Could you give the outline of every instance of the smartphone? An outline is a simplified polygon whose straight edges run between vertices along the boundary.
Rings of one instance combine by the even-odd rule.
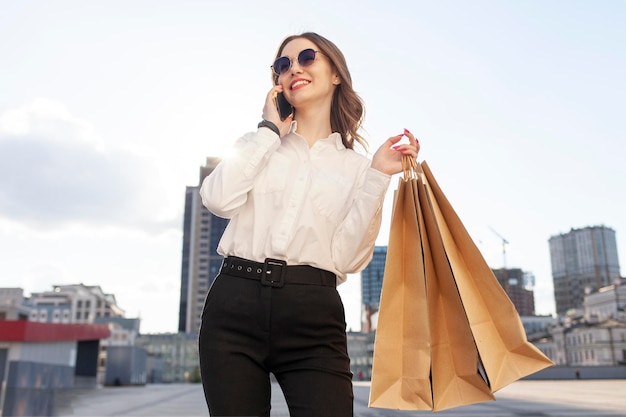
[[[288,102],[283,93],[277,93],[274,97],[274,101],[278,111],[281,120],[283,121],[293,113],[293,108],[289,102]]]

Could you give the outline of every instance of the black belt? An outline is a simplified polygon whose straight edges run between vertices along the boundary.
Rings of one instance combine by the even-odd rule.
[[[269,258],[262,263],[232,256],[224,259],[221,269],[221,273],[254,280],[260,280],[263,285],[274,287],[281,287],[285,284],[318,285],[336,287],[336,276],[334,273],[307,265],[287,265],[285,261]]]

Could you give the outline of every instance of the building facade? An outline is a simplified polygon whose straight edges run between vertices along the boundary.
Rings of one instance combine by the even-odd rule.
[[[206,164],[200,168],[199,185],[186,187],[184,219],[183,224],[183,238],[178,332],[197,333],[200,326],[200,318],[206,295],[211,284],[220,269],[222,258],[216,251],[220,239],[229,220],[215,216],[203,206],[199,193],[200,187],[204,178],[210,174],[220,161],[220,158],[206,158]]]
[[[26,303],[24,296],[24,292],[22,288],[0,288],[0,321],[5,320],[29,320],[31,309]]]
[[[96,319],[124,317],[125,313],[117,304],[115,295],[104,293],[100,286],[90,286],[82,284],[73,284],[69,285],[55,285],[51,291],[32,293],[27,302],[30,307],[29,321],[55,323],[94,323]]]
[[[148,382],[163,382],[168,383],[179,382],[200,382],[199,375],[199,359],[197,335],[192,333],[164,333],[162,334],[145,334],[140,336],[137,340],[137,345],[143,348],[147,351],[149,359],[156,359],[156,361],[151,361],[159,364],[159,368],[152,367],[148,366]]]
[[[503,288],[514,305],[519,315],[524,316],[532,316],[535,314],[534,295],[534,282],[535,280],[533,275],[518,268],[501,268],[492,270],[498,281]]]
[[[365,333],[372,331],[374,327],[373,322],[373,316],[378,311],[380,301],[387,251],[387,246],[375,246],[372,259],[368,265],[361,273],[361,282],[363,317],[362,324],[362,328]]]
[[[556,308],[557,314],[566,314],[569,309],[583,309],[584,294],[588,294],[610,285],[620,278],[620,272],[615,231],[605,226],[595,226],[579,229],[573,229],[568,233],[552,236],[549,240],[551,262]]]
[[[615,319],[626,323],[626,280],[622,279],[616,284],[601,288],[596,292],[586,295],[584,301],[584,306],[585,318],[589,321],[603,321],[609,319]]]

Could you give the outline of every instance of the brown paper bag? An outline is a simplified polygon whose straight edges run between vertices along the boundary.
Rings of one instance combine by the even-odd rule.
[[[399,409],[429,410],[433,408],[430,379],[430,335],[423,263],[421,253],[420,233],[417,214],[417,198],[416,189],[408,182],[401,179],[395,197],[385,269],[381,295],[373,362],[373,375],[370,392],[370,406],[375,407]],[[411,175],[409,170],[405,170],[405,177]]]
[[[410,410],[430,409],[434,411],[494,399],[492,392],[507,384],[553,364],[541,352],[528,342],[516,311],[436,182],[426,163],[418,165],[406,157],[404,177],[399,182],[393,213],[374,351],[370,406]]]
[[[477,347],[474,340],[446,253],[440,230],[433,212],[428,190],[421,177],[415,182],[419,192],[419,217],[424,219],[421,238],[426,268],[425,278],[428,301],[428,316],[431,333],[431,355],[433,411],[437,411],[458,406],[487,401],[495,399],[485,379],[479,373],[480,363]]]
[[[426,187],[432,195],[433,212],[440,230],[444,248],[458,288],[472,332],[482,359],[492,392],[497,390],[521,378],[553,365],[551,361],[533,345],[527,341],[524,329],[516,309],[469,235],[467,231],[439,186],[426,162],[421,162]]]

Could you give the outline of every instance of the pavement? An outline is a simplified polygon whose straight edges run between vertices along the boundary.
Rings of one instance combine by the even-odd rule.
[[[355,399],[354,406],[354,417],[411,417],[415,416],[456,417],[559,417],[583,416],[588,417],[626,417],[626,380],[565,380],[553,381],[521,380],[502,389],[495,394],[496,400],[478,404],[469,405],[433,413],[429,411],[403,411],[373,408],[367,408],[370,382],[354,382]],[[59,411],[58,416],[175,416],[179,417],[192,416],[209,416],[202,389],[199,384],[157,384],[138,387],[105,387],[75,393],[69,405]],[[278,384],[274,383],[272,387],[272,417],[289,416],[287,405]]]

